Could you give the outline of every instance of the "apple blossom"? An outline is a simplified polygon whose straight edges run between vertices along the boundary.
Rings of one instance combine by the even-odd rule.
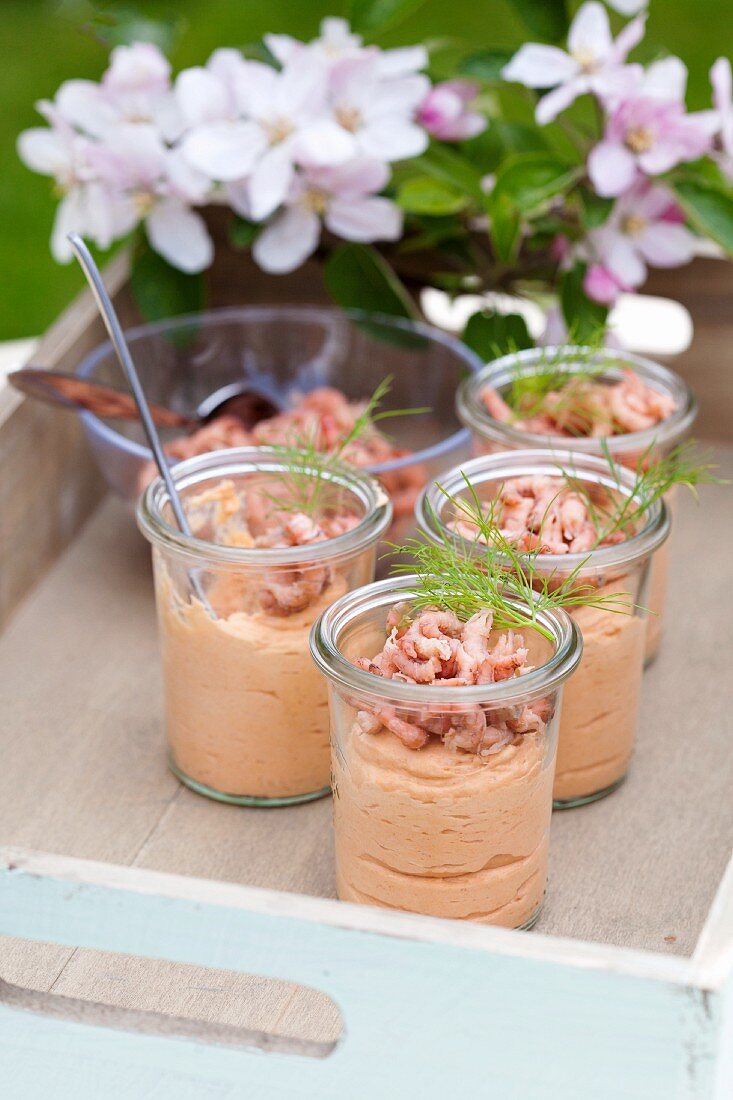
[[[708,126],[704,118],[685,113],[684,106],[679,101],[648,98],[625,99],[613,111],[607,123],[603,140],[591,151],[588,160],[588,172],[596,192],[603,197],[617,196],[629,188],[640,174],[655,176],[667,171],[679,163],[694,160],[709,151],[711,140]]]
[[[483,131],[487,125],[487,119],[478,112],[470,110],[469,106],[476,97],[479,86],[473,81],[462,80],[444,81],[432,87],[421,104],[418,113],[418,121],[432,136],[445,141],[463,141],[475,136]]]
[[[640,287],[646,276],[647,264],[658,267],[674,267],[688,262],[694,255],[696,237],[678,219],[678,210],[672,193],[665,187],[642,182],[636,185],[617,200],[611,213],[603,225],[589,233],[585,243],[585,249],[591,262],[590,289],[599,292],[602,285],[608,291],[612,279],[620,290]],[[599,265],[602,271],[596,271],[593,265]]]
[[[377,195],[389,180],[389,169],[383,163],[365,158],[357,158],[342,166],[306,170],[294,178],[284,207],[262,231],[253,245],[253,256],[261,268],[272,273],[283,273],[294,270],[316,250],[320,237],[322,219],[328,229],[339,237],[360,242],[398,239],[402,230],[402,212],[389,200]]]
[[[76,132],[60,114],[54,105],[43,100],[37,107],[51,124],[51,128],[33,128],[23,132],[18,138],[18,153],[25,164],[39,173],[53,177],[61,198],[56,212],[51,240],[52,253],[57,262],[68,263],[73,257],[67,238],[68,233],[76,232],[91,239],[101,248],[107,248],[116,239],[130,230],[136,222],[127,203],[102,181],[94,165],[95,144]]]
[[[131,226],[141,219],[152,246],[170,263],[181,270],[191,273],[202,270],[210,264],[213,256],[213,245],[202,217],[190,208],[191,204],[205,202],[210,189],[209,177],[191,168],[179,151],[167,148],[154,128],[146,124],[129,124],[118,128],[113,145],[97,146],[92,158],[99,177],[111,191],[129,204]]]
[[[621,14],[627,16],[635,15],[647,8],[649,0],[606,0],[609,6]]]
[[[419,108],[429,92],[431,83],[422,73],[384,79],[380,73],[373,54],[365,52],[361,57],[339,60],[330,73],[331,96],[335,118],[352,142],[351,154],[365,156],[387,161],[401,160],[421,154],[428,145],[428,134],[415,120]]]
[[[56,108],[71,126],[93,137],[103,138],[113,134],[116,126],[128,122],[148,122],[157,126],[168,140],[174,140],[181,133],[181,124],[170,84],[170,65],[162,53],[153,45],[146,43],[136,43],[130,46],[115,47],[111,55],[111,63],[99,84],[89,80],[70,80],[63,83],[58,90],[55,101]]]
[[[428,60],[428,51],[421,45],[383,50],[363,46],[363,40],[361,36],[352,32],[347,20],[337,17],[327,17],[320,24],[320,37],[307,44],[287,35],[264,35],[265,44],[279,63],[284,64],[298,52],[308,50],[317,54],[327,67],[344,58],[355,58],[370,52],[375,58],[379,76],[388,77],[409,75],[426,67]]]
[[[591,92],[605,102],[613,100],[631,91],[640,78],[640,66],[623,64],[629,52],[643,37],[646,16],[642,15],[624,27],[615,40],[612,38],[607,10],[596,0],[588,0],[578,11],[569,29],[567,52],[555,46],[532,43],[523,45],[501,72],[505,80],[517,82],[531,88],[554,89],[540,99],[536,108],[536,120],[541,126],[551,121],[581,95]]]
[[[721,57],[717,59],[711,69],[710,76],[713,92],[714,114],[716,131],[719,136],[720,147],[716,158],[722,170],[729,179],[733,180],[733,102],[731,64],[729,59]]]

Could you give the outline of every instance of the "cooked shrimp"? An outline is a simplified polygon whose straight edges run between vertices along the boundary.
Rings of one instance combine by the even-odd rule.
[[[328,568],[319,567],[306,570],[292,570],[273,572],[263,585],[259,594],[260,605],[266,612],[277,615],[289,615],[303,610],[316,600],[326,588],[331,576]]]
[[[643,382],[634,371],[626,369],[622,381],[611,387],[610,404],[612,415],[623,431],[630,432],[645,430],[671,415],[675,407],[674,399],[657,391]]]
[[[508,423],[515,419],[515,415],[510,407],[497,391],[493,387],[486,386],[481,390],[480,395],[481,399],[490,415],[495,419],[503,423]]]

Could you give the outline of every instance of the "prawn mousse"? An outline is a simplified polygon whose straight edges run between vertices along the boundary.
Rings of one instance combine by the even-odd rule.
[[[357,492],[350,489],[348,474],[338,486],[314,498],[299,500],[292,499],[293,484],[278,471],[268,472],[265,453],[245,450],[193,459],[176,468],[177,477],[193,464],[209,465],[201,484],[182,495],[193,538],[185,560],[162,539],[153,538],[156,591],[163,660],[167,734],[172,771],[193,789],[218,799],[246,804],[283,804],[328,794],[330,767],[327,691],[309,658],[308,639],[313,622],[332,601],[373,577],[377,542],[391,515],[382,490],[370,478],[354,473]],[[216,476],[215,463],[224,464],[231,476]],[[162,490],[154,484],[145,496],[149,503]]]
[[[334,738],[333,767],[335,840],[338,896],[346,900],[509,927],[529,927],[537,917],[545,889],[555,752],[553,735],[556,694],[491,704],[492,686],[520,679],[532,668],[530,649],[520,633],[494,630],[492,610],[484,608],[463,621],[453,611],[428,607],[413,613],[408,602],[398,602],[387,615],[386,638],[377,653],[352,659],[356,667],[375,676],[375,695],[385,681],[445,690],[445,703],[434,699],[421,705],[359,702]],[[455,702],[453,688],[486,686],[485,701],[470,704]]]

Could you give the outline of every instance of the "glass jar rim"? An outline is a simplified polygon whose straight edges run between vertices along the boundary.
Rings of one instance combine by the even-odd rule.
[[[347,593],[324,610],[313,626],[310,636],[311,655],[320,671],[330,680],[349,690],[402,706],[420,706],[428,703],[500,706],[538,697],[560,686],[578,666],[583,648],[582,636],[576,624],[564,610],[542,610],[537,612],[537,621],[552,633],[555,650],[549,660],[518,677],[483,685],[447,686],[408,683],[381,677],[360,668],[343,655],[338,643],[343,631],[364,613],[381,607],[387,609],[416,593],[419,580],[415,574],[375,582]],[[511,601],[521,607],[523,602],[519,599]]]
[[[627,490],[627,497],[631,497],[635,479],[632,472],[622,467],[612,471],[604,458],[565,450],[538,448],[503,452],[478,457],[448,471],[422,490],[415,504],[415,511],[419,529],[435,542],[443,542],[446,536],[470,553],[474,545],[471,540],[451,531],[440,519],[440,503],[448,500],[441,488],[452,495],[466,488],[466,478],[475,487],[488,483],[529,475],[557,476],[570,469],[577,478],[616,491]],[[587,576],[635,564],[653,553],[668,537],[670,530],[669,510],[663,500],[658,500],[646,510],[646,522],[640,530],[622,542],[584,552],[563,554],[539,554],[534,559],[535,569],[544,574],[574,572],[579,576]]]
[[[611,452],[619,455],[643,451],[655,445],[671,446],[680,441],[689,431],[697,415],[697,402],[689,386],[679,375],[654,361],[634,354],[607,348],[595,349],[581,345],[537,347],[506,355],[491,361],[478,371],[461,382],[456,394],[456,410],[460,420],[478,436],[505,443],[509,441],[516,449],[547,447],[549,442],[562,440],[562,446],[578,453],[597,454],[601,440],[595,437],[559,437],[544,433],[526,431],[491,417],[479,395],[487,385],[499,390],[516,377],[516,367],[528,375],[540,373],[547,358],[564,356],[564,360],[552,366],[559,372],[574,373],[574,367],[607,361],[609,369],[600,376],[616,381],[620,379],[622,366],[629,366],[651,387],[675,400],[676,406],[671,415],[648,429],[603,437]]]
[[[226,566],[256,566],[287,565],[336,558],[349,554],[378,539],[388,527],[392,517],[392,504],[386,492],[375,478],[347,464],[333,462],[326,472],[327,481],[350,491],[364,507],[364,515],[356,526],[343,534],[315,543],[291,547],[231,547],[186,535],[166,521],[163,511],[170,498],[160,475],[154,479],[141,495],[137,508],[138,526],[148,541],[198,561],[204,560]],[[179,462],[171,470],[176,488],[181,491],[217,476],[223,478],[250,473],[276,473],[285,471],[289,465],[274,447],[240,447],[208,452]],[[307,474],[309,467],[306,460],[300,469]]]

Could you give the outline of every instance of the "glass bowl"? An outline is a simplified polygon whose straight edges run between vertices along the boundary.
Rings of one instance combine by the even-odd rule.
[[[391,317],[325,307],[281,305],[225,308],[131,328],[126,335],[148,399],[184,413],[192,413],[210,393],[245,378],[250,388],[274,400],[277,405],[287,409],[298,395],[322,386],[336,387],[352,399],[367,399],[386,376],[392,376],[392,388],[380,406],[385,409],[428,407],[431,411],[385,422],[386,431],[413,454],[368,467],[368,472],[391,481],[426,482],[468,454],[469,435],[455,413],[455,393],[460,382],[483,365],[469,348],[432,326]],[[130,501],[138,496],[143,468],[152,459],[138,422],[105,421],[90,412],[81,412],[83,427],[97,462],[110,488]],[[93,350],[77,368],[81,376],[124,387],[122,375],[109,341]],[[165,442],[182,433],[167,428],[162,434]],[[412,514],[403,517],[411,527]]]

